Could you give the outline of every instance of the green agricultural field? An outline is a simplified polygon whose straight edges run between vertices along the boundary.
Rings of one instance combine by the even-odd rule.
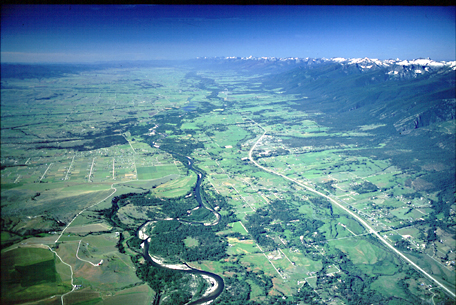
[[[259,249],[253,240],[239,240],[236,238],[232,238],[228,237],[229,248],[227,252],[231,255],[248,254],[257,253],[261,251]]]
[[[115,233],[110,233],[106,234],[83,237],[79,247],[78,255],[80,259],[70,257],[76,253],[81,237],[73,241],[65,241],[59,247],[58,252],[62,259],[72,265],[76,284],[80,284],[85,287],[89,286],[100,291],[110,291],[125,287],[140,281],[135,274],[133,265],[128,255],[119,253],[115,247],[118,239]],[[93,266],[89,263],[81,260],[87,260],[97,265],[103,259],[103,263],[99,266]]]
[[[366,232],[364,227],[356,221],[354,219],[341,216],[342,217],[339,217],[338,221],[346,226],[346,228],[347,228],[355,234],[362,234]]]
[[[199,262],[193,263],[188,264],[193,267],[204,271],[213,272],[218,274],[222,274],[224,271],[224,267],[225,263],[210,261],[203,261]]]
[[[69,303],[84,304],[96,304],[102,301],[102,298],[100,297],[100,293],[94,291],[89,288],[87,289],[82,289],[74,292],[65,297],[65,301]]]
[[[342,240],[330,241],[330,244],[341,250],[342,252],[347,253],[354,264],[374,264],[380,260],[385,257],[385,252],[367,240],[363,239],[357,239],[355,240],[352,239],[348,240]]]
[[[198,239],[193,238],[189,236],[190,237],[187,237],[184,241],[184,242],[186,246],[187,247],[192,248],[197,247],[199,243],[198,240]]]
[[[141,304],[147,304],[153,301],[155,294],[151,288],[148,285],[144,284],[139,286],[122,290],[117,292],[113,296],[107,297],[103,299],[103,303],[109,305],[120,305],[128,303]]]
[[[258,285],[252,281],[251,280],[247,280],[247,283],[249,283],[251,290],[251,299],[256,300],[257,300],[264,299],[260,297],[263,295],[262,288]]]
[[[157,187],[157,186],[176,179],[180,177],[180,176],[176,174],[172,174],[160,178],[149,180],[141,180],[135,181],[137,180],[115,183],[114,185],[117,189],[121,189],[122,188],[126,190],[131,189],[137,189],[139,193],[140,192]]]
[[[262,253],[254,253],[256,254],[251,254],[243,256],[242,256],[241,260],[242,264],[248,267],[253,270],[261,270],[265,272],[267,274],[272,277],[276,277],[279,276],[279,275],[272,265]]]
[[[88,233],[104,231],[108,231],[112,229],[112,227],[102,223],[91,224],[85,225],[75,225],[72,223],[71,227],[69,227],[66,231],[66,232],[71,233]]]
[[[456,280],[453,275],[454,271],[441,264],[437,264],[433,263],[434,259],[428,256],[422,256],[425,258],[423,259],[415,253],[406,253],[409,258],[422,268],[424,268],[432,270],[434,276],[438,278],[448,287],[452,287],[456,284]]]
[[[17,248],[12,250],[2,253],[2,266],[1,270],[2,284],[2,300],[5,302],[11,302],[17,300],[23,302],[29,300],[37,300],[57,294],[66,292],[71,290],[71,286],[68,281],[63,282],[59,274],[56,269],[56,260],[58,260],[52,252],[47,249],[39,248]]]
[[[244,227],[241,222],[235,222],[228,225],[231,227],[230,231],[233,232],[237,232],[243,235],[247,235],[247,233],[248,233]]]
[[[377,290],[381,293],[388,297],[395,296],[400,297],[406,299],[407,297],[407,292],[406,292],[402,289],[403,288],[398,286],[398,281],[404,278],[406,274],[402,273],[398,273],[397,275],[387,276],[382,276],[380,277],[375,281],[371,284],[371,288]]]
[[[343,227],[338,221],[337,223],[334,221],[335,222],[327,223],[319,229],[322,234],[328,239],[340,238],[349,237],[353,236],[353,232],[352,234],[346,227]]]
[[[185,195],[189,193],[195,184],[197,179],[196,174],[190,174],[192,175],[182,177],[165,183],[160,185],[153,189],[153,193],[158,196],[165,197],[176,197]]]
[[[138,179],[141,180],[146,180],[155,179],[169,175],[174,174],[179,174],[179,172],[174,164],[172,165],[165,165],[149,167],[138,167],[137,169],[138,175]]]

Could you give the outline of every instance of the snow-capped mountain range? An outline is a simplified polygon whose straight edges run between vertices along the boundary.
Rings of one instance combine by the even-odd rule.
[[[446,66],[453,67],[453,69],[456,69],[456,61],[447,61],[449,62],[444,61],[440,62],[429,59],[422,59],[422,58],[411,60],[390,59],[382,61],[378,59],[362,58],[355,58],[347,59],[338,57],[329,59],[327,60],[331,61],[348,64],[354,64],[363,65],[367,68],[371,67],[374,65],[380,66],[387,67],[394,65],[409,66],[436,67],[441,67]]]
[[[313,58],[305,57],[307,58],[289,57],[284,58],[276,57],[256,57],[252,56],[246,57],[236,57],[197,57],[197,59],[209,59],[242,60],[253,60],[267,62],[293,62],[297,63],[314,62],[335,62],[343,64],[356,64],[365,66],[367,68],[375,66],[373,65],[386,67],[394,65],[411,66],[411,65],[427,67],[441,67],[446,66],[451,67],[456,70],[456,61],[435,61],[429,58],[425,59],[422,58],[410,60],[390,59],[384,60],[365,58],[345,58],[339,57],[329,58]]]
[[[247,62],[255,63],[272,64],[276,63],[281,64],[285,64],[292,67],[293,65],[307,67],[319,64],[324,64],[337,63],[348,68],[353,67],[362,72],[366,72],[381,69],[385,69],[385,73],[394,78],[415,77],[422,75],[428,72],[434,72],[443,69],[447,71],[456,70],[456,61],[435,61],[429,58],[425,59],[422,58],[410,60],[392,59],[383,60],[367,58],[344,58],[340,57],[330,58],[307,58],[289,57],[285,58],[273,57],[258,57],[251,56],[247,57],[198,57],[197,60],[210,60],[218,62],[224,61],[230,63],[249,63]]]

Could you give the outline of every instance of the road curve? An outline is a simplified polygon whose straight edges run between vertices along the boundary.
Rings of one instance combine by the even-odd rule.
[[[388,247],[392,250],[407,262],[426,276],[447,292],[454,298],[456,297],[455,293],[454,293],[449,289],[408,258],[403,254],[386,241],[385,239],[360,217],[342,205],[332,198],[320,192],[315,190],[308,186],[297,181],[282,174],[273,171],[257,163],[252,157],[253,151],[257,145],[266,134],[266,131],[259,124],[252,120],[255,124],[259,126],[264,132],[261,136],[255,143],[252,147],[249,152],[249,160],[258,167],[263,170],[279,176],[287,180],[297,184],[302,187],[303,187],[309,191],[326,198],[331,202],[348,213],[360,222],[363,226],[367,228],[369,232],[373,234]]]
[[[71,282],[72,290],[68,292],[61,295],[61,301],[62,305],[64,305],[64,297],[75,290],[77,286],[75,285],[74,284],[74,276],[73,269],[71,265],[63,261],[61,257],[50,247],[47,245],[41,244],[44,246],[45,246],[59,258],[62,263],[70,267],[71,275]]]

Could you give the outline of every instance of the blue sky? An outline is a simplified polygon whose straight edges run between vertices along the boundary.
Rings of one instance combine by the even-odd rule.
[[[421,7],[283,6],[165,6],[161,5],[137,6],[52,6],[39,5],[35,6],[2,6],[1,25],[1,62],[86,62],[120,60],[187,59],[203,56],[234,56],[317,57],[366,57],[384,59],[394,58],[409,59],[430,57],[435,60],[455,60],[455,7]]]

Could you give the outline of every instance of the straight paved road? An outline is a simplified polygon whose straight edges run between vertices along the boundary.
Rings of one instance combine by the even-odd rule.
[[[327,199],[338,207],[342,209],[348,213],[361,223],[365,227],[367,228],[369,232],[373,234],[382,242],[389,248],[397,254],[403,259],[430,279],[452,296],[454,298],[456,297],[455,293],[442,284],[436,279],[416,264],[395,248],[389,243],[378,233],[368,224],[361,218],[357,215],[342,205],[332,198],[301,183],[293,179],[269,169],[262,166],[252,159],[252,155],[253,151],[257,145],[262,139],[266,135],[266,131],[259,124],[252,120],[255,124],[262,128],[264,132],[258,140],[254,144],[249,152],[249,158],[252,163],[263,170],[279,176],[285,179],[297,184],[302,187],[303,187],[309,191],[321,196]]]

